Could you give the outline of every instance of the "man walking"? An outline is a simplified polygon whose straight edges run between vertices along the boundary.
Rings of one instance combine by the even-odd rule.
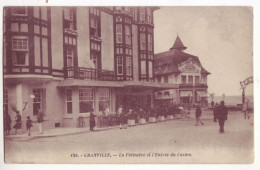
[[[224,133],[224,123],[226,119],[227,121],[228,110],[224,104],[224,101],[221,101],[220,106],[218,108],[218,114],[219,128],[220,126],[219,131],[219,133]]]
[[[199,124],[200,123],[203,127],[204,123],[201,121],[200,116],[201,118],[201,114],[202,112],[200,107],[197,103],[196,108],[196,122],[195,126],[198,126]]]

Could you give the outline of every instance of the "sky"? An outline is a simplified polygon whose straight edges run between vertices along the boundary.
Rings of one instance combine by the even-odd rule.
[[[208,77],[208,92],[213,93],[214,92],[217,97],[223,94],[228,95],[241,95],[242,92],[240,82],[253,75],[253,12],[251,8],[247,7],[160,7],[160,9],[154,12],[154,42],[155,54],[161,52],[169,50],[172,46],[178,34],[183,43],[187,48],[184,52],[194,55],[199,57],[202,65],[205,69],[211,73]],[[249,84],[246,89],[246,95],[253,95],[253,84]]]

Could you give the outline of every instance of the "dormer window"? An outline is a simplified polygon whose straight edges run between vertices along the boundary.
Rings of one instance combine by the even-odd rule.
[[[69,29],[74,30],[75,28],[74,13],[74,11],[70,8],[64,8],[64,25],[63,25],[65,29]]]
[[[148,23],[152,23],[152,12],[150,8],[147,8],[147,21]]]
[[[27,16],[27,8],[25,7],[13,7],[11,10],[12,15],[18,15],[23,16]]]
[[[145,8],[140,8],[139,12],[140,14],[140,19],[139,17],[140,21],[145,21]]]

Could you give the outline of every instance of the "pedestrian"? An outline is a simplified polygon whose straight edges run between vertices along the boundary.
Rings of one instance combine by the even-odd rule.
[[[217,114],[219,105],[217,101],[213,109],[213,117],[214,115],[213,121],[216,122],[217,122]]]
[[[4,111],[5,115],[4,116],[4,127],[5,135],[9,135],[11,128],[11,123],[12,121],[10,116],[7,111]]]
[[[200,123],[203,127],[204,123],[201,121],[201,117],[200,119],[202,112],[200,107],[197,103],[196,108],[196,114],[195,112],[196,116],[196,122],[195,126],[198,126],[199,124]]]
[[[40,108],[36,109],[38,110],[37,119],[38,129],[40,134],[44,133],[43,132],[43,120],[44,122],[43,117],[43,113],[41,109]]]
[[[31,134],[30,135],[31,131],[32,130],[30,130],[33,125],[32,124],[32,119],[31,121],[30,116],[27,116],[26,127],[28,134],[29,137]]]
[[[115,124],[120,125],[121,120],[120,122],[120,116],[123,111],[123,107],[124,106],[120,105],[117,111],[116,115],[117,119],[117,123]]]
[[[224,133],[224,123],[226,119],[227,121],[228,110],[224,103],[224,101],[221,101],[220,106],[218,108],[218,117],[219,127],[220,127],[219,129],[219,133]]]
[[[18,129],[21,129],[21,124],[22,124],[21,120],[21,116],[18,110],[16,110],[15,122],[16,122],[14,126],[15,130],[15,134],[17,134]]]
[[[125,112],[123,111],[122,111],[119,116],[120,125],[120,129],[124,129],[122,128],[126,129],[127,120],[127,116]]]
[[[211,107],[214,108],[214,101],[212,99],[211,103]]]
[[[95,126],[95,119],[96,115],[94,113],[94,109],[91,109],[89,121],[90,121],[90,130],[93,131]]]

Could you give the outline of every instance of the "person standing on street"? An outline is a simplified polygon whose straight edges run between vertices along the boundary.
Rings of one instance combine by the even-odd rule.
[[[9,133],[11,129],[11,123],[12,121],[10,116],[7,111],[4,110],[4,127],[5,135],[9,135]]]
[[[92,108],[90,114],[90,120],[89,118],[90,124],[90,130],[93,131],[95,126],[95,120],[96,114],[95,116],[94,111]]]
[[[224,133],[224,123],[226,119],[227,121],[228,110],[224,103],[224,101],[221,101],[220,106],[218,108],[218,114],[219,128],[220,126],[219,131],[219,133]]]
[[[21,116],[18,110],[16,110],[15,122],[16,122],[14,126],[15,130],[15,134],[16,134],[18,129],[21,129],[21,123],[22,125]]]
[[[33,125],[32,124],[32,119],[31,121],[30,116],[27,116],[26,127],[28,132],[28,136],[32,135],[30,134],[31,130],[30,130]]]
[[[202,113],[200,106],[197,104],[196,107],[196,122],[195,126],[198,126],[199,124],[200,123],[203,127],[204,124],[201,120],[200,118]]]
[[[41,109],[39,107],[38,110],[37,120],[39,132],[41,135],[43,132],[43,113]]]

